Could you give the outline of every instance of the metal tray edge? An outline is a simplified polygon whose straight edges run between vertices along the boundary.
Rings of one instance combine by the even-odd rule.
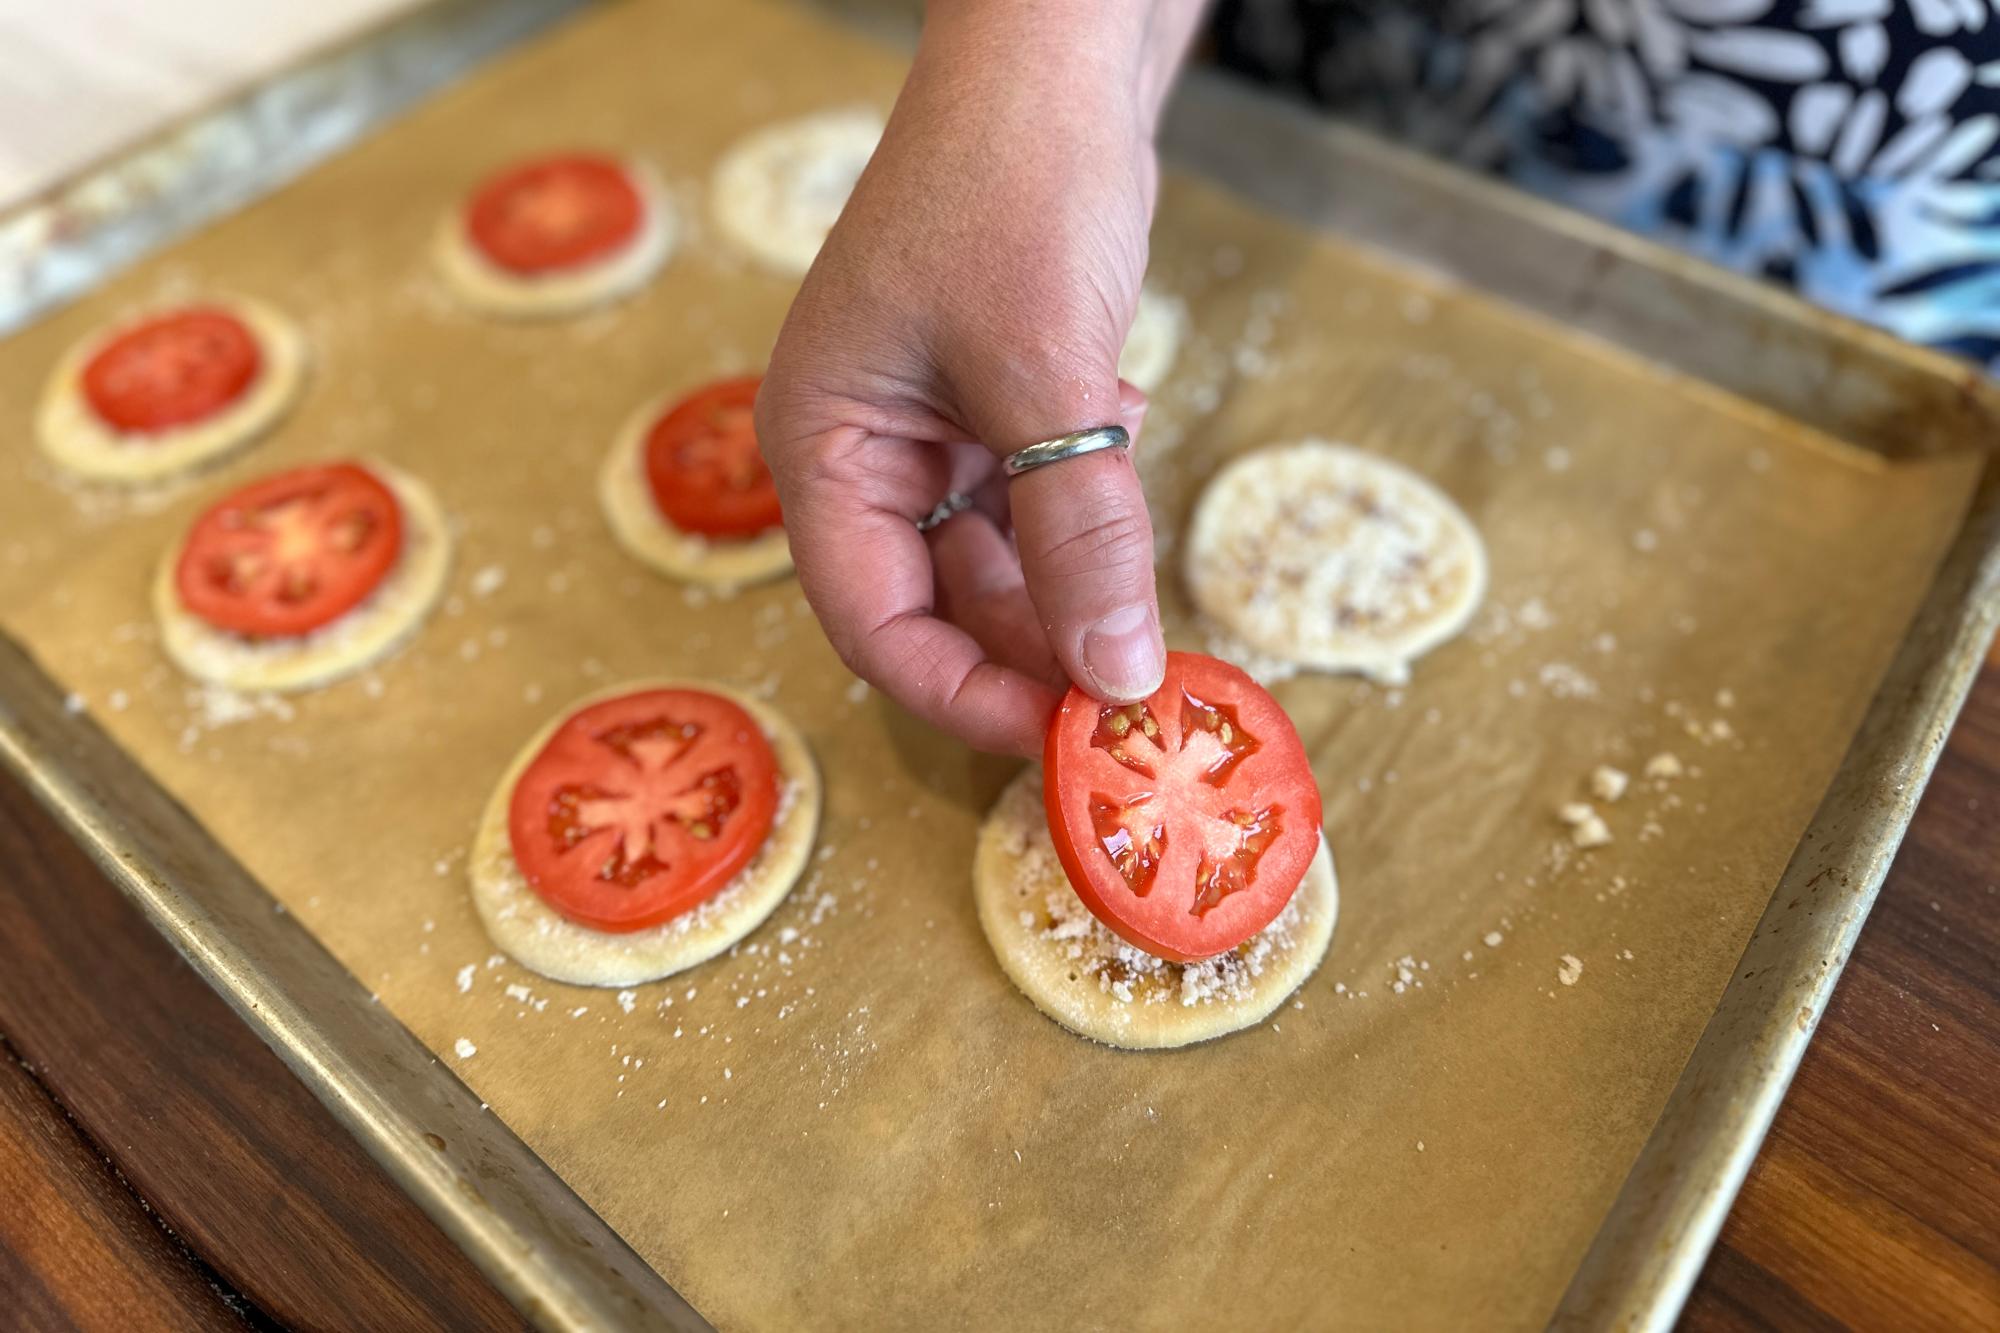
[[[1989,464],[1964,527],[1905,638],[1837,774],[1785,871],[1729,985],[1552,1321],[1557,1328],[1671,1329],[1691,1291],[1831,998],[2000,621],[2000,470]]]
[[[0,633],[0,760],[71,833],[104,873],[528,1319],[543,1329],[706,1329],[710,1326],[445,1066],[395,1018],[178,803],[140,769],[90,717],[69,706],[59,688],[10,637]]]
[[[230,95],[22,202],[0,210],[0,336],[75,298],[160,245],[254,200],[356,141],[416,101],[587,2],[583,0],[432,0],[334,44],[261,81]]]
[[[1892,457],[1954,449],[2000,424],[2000,387],[1971,365],[1809,304],[1792,292],[1737,274],[1489,177],[1478,176],[1212,71],[1193,71],[1169,106],[1159,135],[1162,153],[1268,208],[1362,244],[1404,267],[1483,290],[1566,328],[1832,436]]]

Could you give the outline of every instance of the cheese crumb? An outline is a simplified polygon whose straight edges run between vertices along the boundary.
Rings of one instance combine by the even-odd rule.
[[[456,976],[456,982],[457,990],[461,993],[466,993],[470,991],[475,973],[476,965],[472,964],[467,964],[459,970]]]
[[[1645,777],[1656,779],[1670,779],[1679,777],[1684,774],[1683,766],[1676,756],[1669,752],[1660,752],[1647,761],[1644,770]]]
[[[1599,765],[1593,772],[1590,779],[1590,786],[1593,795],[1607,802],[1617,802],[1626,791],[1629,783],[1629,776],[1621,770],[1607,765]]]
[[[1482,940],[1487,947],[1498,947],[1503,941],[1504,937],[1500,931],[1494,930],[1486,933]]]
[[[616,1000],[622,1011],[628,1014],[634,1012],[637,996],[637,991],[628,989],[617,992]]]
[[[1572,827],[1581,827],[1596,817],[1596,812],[1590,804],[1582,802],[1567,802],[1558,807],[1557,814],[1561,822]]]
[[[1565,986],[1573,986],[1581,977],[1584,966],[1581,960],[1574,955],[1566,954],[1562,957],[1557,979]]]
[[[455,1053],[461,1059],[471,1059],[477,1052],[477,1047],[468,1039],[464,1037],[458,1037],[454,1044]]]
[[[1571,841],[1579,848],[1592,848],[1607,845],[1612,841],[1612,835],[1608,827],[1600,817],[1592,814],[1589,818],[1574,827],[1571,833]]]

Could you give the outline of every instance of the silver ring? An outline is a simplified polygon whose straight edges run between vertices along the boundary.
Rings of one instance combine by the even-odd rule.
[[[1129,447],[1130,436],[1122,426],[1112,425],[1072,433],[1026,447],[1004,458],[1001,465],[1007,478],[1013,478],[1033,469],[1107,449],[1124,449]]]
[[[950,493],[927,514],[916,520],[916,528],[919,533],[928,533],[952,517],[971,507],[973,503],[972,497],[966,493],[954,491]]]

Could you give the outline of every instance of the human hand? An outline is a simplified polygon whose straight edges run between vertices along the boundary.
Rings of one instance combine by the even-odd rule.
[[[1151,139],[1158,104],[1200,6],[965,0],[933,5],[916,61],[876,154],[805,282],[776,345],[757,405],[757,433],[776,480],[804,591],[844,662],[912,711],[980,748],[1035,755],[1069,681],[1112,703],[1142,698],[1159,685],[1165,661],[1154,589],[1152,531],[1136,476],[1124,451],[1096,452],[1003,481],[997,460],[1041,439],[1117,422],[1138,438],[1145,399],[1116,376],[1117,359],[1137,301],[1158,174]],[[976,496],[975,508],[921,535],[915,522],[953,490]]]

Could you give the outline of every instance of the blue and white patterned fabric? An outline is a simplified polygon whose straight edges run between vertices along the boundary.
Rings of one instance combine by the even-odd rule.
[[[1731,267],[1795,285],[1811,301],[2000,370],[2000,0],[1328,0],[1221,0],[1216,17],[1216,53],[1223,64],[1293,88],[1398,137]]]

